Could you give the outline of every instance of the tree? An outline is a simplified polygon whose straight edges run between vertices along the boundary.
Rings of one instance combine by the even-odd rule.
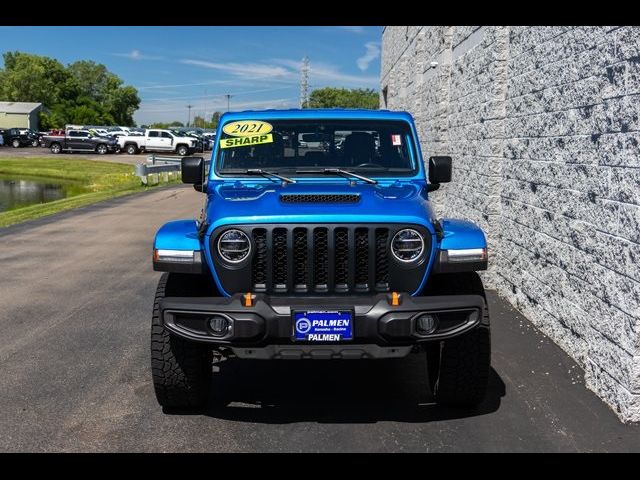
[[[325,88],[317,89],[311,92],[308,104],[303,106],[303,108],[348,108],[379,109],[379,93],[372,89],[353,89],[326,87]]]
[[[166,129],[175,128],[179,128],[184,127],[183,123],[179,121],[174,121],[169,123],[165,122],[157,122],[150,124],[148,128]]]
[[[47,57],[19,52],[5,52],[4,57],[5,69],[0,69],[0,98],[11,101],[40,102],[46,107],[40,115],[42,128],[62,128],[66,123],[111,125],[115,124],[133,126],[133,115],[141,103],[137,91],[134,87],[123,85],[123,81],[104,66],[91,61],[77,61],[66,67],[56,60]]]
[[[60,101],[64,97],[70,93],[70,74],[61,63],[56,60],[47,57],[17,52],[7,52],[3,55],[5,68],[0,70],[0,96],[3,100],[19,102],[40,102],[49,107]]]
[[[211,126],[210,128],[216,129],[218,125],[220,118],[222,115],[222,113],[218,111],[217,111],[213,113],[211,121]]]

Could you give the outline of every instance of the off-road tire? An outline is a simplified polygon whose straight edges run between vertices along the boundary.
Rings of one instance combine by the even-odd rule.
[[[50,145],[50,149],[51,153],[56,154],[57,154],[61,153],[61,149],[62,151],[60,144],[56,143],[54,143]]]
[[[206,345],[188,341],[171,334],[164,327],[161,320],[159,305],[163,297],[175,294],[171,289],[171,274],[166,273],[161,276],[157,289],[154,302],[151,333],[151,360],[152,374],[156,398],[161,406],[171,408],[191,408],[203,406],[206,402],[212,371],[212,349]]]
[[[130,155],[134,155],[138,153],[138,149],[136,145],[132,144],[129,144],[125,146],[126,153]]]
[[[182,156],[187,156],[189,153],[189,149],[187,146],[183,145],[179,145],[176,149],[176,151],[177,155]]]
[[[481,295],[485,300],[480,325],[473,330],[457,337],[439,342],[434,342],[427,345],[427,359],[430,384],[436,403],[447,406],[460,407],[474,407],[481,403],[485,398],[490,367],[491,356],[490,335],[490,319],[483,284],[477,273],[472,272],[433,276],[430,295],[460,294]]]

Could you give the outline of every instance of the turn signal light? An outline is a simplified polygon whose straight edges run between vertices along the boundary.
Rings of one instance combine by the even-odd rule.
[[[244,305],[245,307],[249,307],[253,306],[253,297],[251,293],[249,292],[244,295]]]
[[[394,306],[399,306],[400,304],[400,298],[398,293],[396,292],[392,292],[391,299],[391,305]]]

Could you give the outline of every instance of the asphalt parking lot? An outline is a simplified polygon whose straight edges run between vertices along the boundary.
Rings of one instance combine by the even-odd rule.
[[[433,405],[424,381],[425,363],[418,355],[395,361],[313,362],[257,362],[229,360],[221,364],[211,388],[224,389],[228,405],[209,404],[204,410],[163,413],[155,400],[150,376],[149,335],[152,300],[159,274],[151,269],[151,243],[156,229],[167,220],[197,216],[204,197],[187,186],[175,186],[109,201],[1,230],[0,323],[3,332],[0,344],[0,451],[377,451],[533,451],[640,451],[640,425],[622,425],[612,411],[583,385],[581,369],[516,311],[490,291],[489,296],[493,327],[493,367],[488,398],[480,408],[472,411],[445,409]]]

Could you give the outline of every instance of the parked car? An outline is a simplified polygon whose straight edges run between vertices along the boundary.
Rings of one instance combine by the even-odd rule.
[[[2,133],[4,144],[13,146],[15,148],[30,146],[38,147],[39,143],[38,135],[32,131],[27,129],[13,128],[4,130]]]
[[[52,153],[57,154],[66,151],[72,152],[77,151],[88,151],[95,152],[99,154],[105,154],[109,152],[116,152],[119,150],[117,140],[111,137],[102,137],[93,135],[87,130],[68,130],[64,136],[54,135],[50,135],[42,137],[42,143],[43,147],[49,148]]]
[[[157,400],[164,407],[197,407],[205,404],[212,389],[224,387],[224,383],[210,384],[213,359],[289,360],[314,359],[385,359],[419,355],[426,361],[423,384],[438,404],[466,408],[479,405],[485,396],[490,369],[490,321],[484,287],[477,271],[487,269],[487,242],[483,231],[470,221],[436,217],[430,197],[443,183],[451,181],[452,158],[431,156],[425,166],[412,116],[404,111],[300,110],[224,113],[220,120],[222,127],[208,173],[202,156],[182,158],[182,180],[206,196],[200,218],[168,222],[155,234],[153,256],[153,270],[167,272],[160,278],[154,302],[151,335],[152,376]],[[301,133],[308,147],[285,148],[284,135],[297,139]],[[335,152],[336,132],[345,134],[341,152]],[[224,399],[225,392],[217,391],[216,396]]]
[[[169,130],[155,129],[146,129],[144,136],[129,135],[125,135],[117,137],[117,142],[121,149],[132,155],[142,151],[149,152],[174,152],[181,156],[185,156],[196,151],[198,144],[198,140],[192,137],[186,136],[179,136],[173,133]]]

